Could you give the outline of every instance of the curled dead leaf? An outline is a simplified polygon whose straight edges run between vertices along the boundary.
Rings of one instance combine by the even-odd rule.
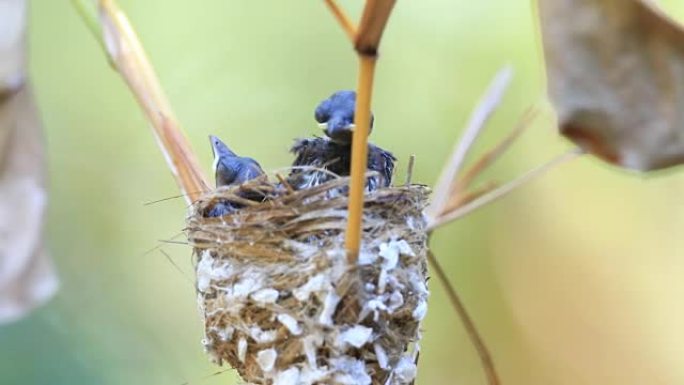
[[[57,288],[57,279],[44,245],[43,233],[47,194],[45,189],[43,133],[30,89],[25,84],[25,22],[26,2],[22,0],[0,0],[0,323],[15,320],[53,296]]]
[[[664,168],[684,163],[684,29],[649,2],[634,0],[538,0],[544,53],[547,71],[549,95],[557,111],[561,133],[586,150],[608,161],[630,169],[644,171]]]

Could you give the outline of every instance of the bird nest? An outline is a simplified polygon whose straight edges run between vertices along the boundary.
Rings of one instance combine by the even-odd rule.
[[[372,384],[411,384],[415,381],[421,322],[427,310],[427,236],[423,210],[427,203],[428,187],[418,185],[383,188],[366,193],[363,221],[362,245],[357,262],[349,263],[344,246],[348,199],[346,194],[349,178],[337,178],[317,186],[294,191],[287,183],[273,183],[261,178],[242,185],[220,188],[204,196],[191,207],[187,222],[187,234],[197,259],[196,266],[198,301],[205,323],[204,345],[208,354],[219,364],[227,362],[250,384],[280,385],[329,384],[363,385]],[[238,208],[219,216],[209,215],[219,205]],[[264,198],[255,201],[243,197],[256,195]]]

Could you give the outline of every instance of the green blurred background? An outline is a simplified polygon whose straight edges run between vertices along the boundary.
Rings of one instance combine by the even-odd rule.
[[[148,252],[164,239],[179,239],[186,208],[181,198],[145,206],[146,202],[178,195],[142,113],[67,0],[33,0],[30,16],[31,72],[47,133],[51,189],[48,238],[63,284],[57,298],[22,321],[0,328],[0,384],[125,384],[130,385],[231,384],[239,382],[232,372],[206,378],[218,369],[207,361],[200,343],[202,327],[195,300],[189,247],[165,243],[163,250],[182,268],[181,274],[159,250]],[[632,175],[587,158],[563,166],[499,202],[437,232],[433,245],[485,337],[505,385],[546,384],[684,384],[684,171],[680,169],[647,177]],[[267,170],[285,166],[292,160],[287,151],[292,139],[319,133],[312,117],[315,104],[335,90],[355,87],[356,61],[348,41],[320,1],[245,0],[223,1],[120,0],[149,53],[172,102],[207,170],[212,162],[207,134],[218,134],[238,152],[258,159]],[[515,81],[476,151],[482,151],[507,132],[527,106],[544,101],[543,69],[530,1],[399,0],[386,32],[378,69],[374,105],[376,127],[371,140],[393,151],[400,160],[398,175],[403,176],[408,154],[417,154],[416,180],[432,184],[477,99],[497,68],[510,63],[516,71]],[[437,280],[431,280],[431,306],[426,321],[418,384],[485,384],[477,357]],[[541,118],[487,178],[505,181],[571,147],[555,133],[553,115],[546,106]],[[684,6],[676,0],[660,1],[675,15],[684,17]],[[361,1],[345,1],[345,5],[358,14]]]

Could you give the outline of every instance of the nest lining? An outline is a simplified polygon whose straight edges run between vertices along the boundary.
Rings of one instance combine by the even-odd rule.
[[[192,206],[187,221],[187,235],[197,258],[196,270],[199,307],[205,322],[204,348],[217,363],[229,362],[249,384],[288,385],[338,384],[342,385],[411,384],[415,379],[420,325],[427,308],[427,238],[423,210],[427,204],[428,188],[420,185],[385,188],[365,193],[363,244],[357,265],[349,265],[344,250],[344,231],[346,226],[348,178],[337,178],[318,186],[294,191],[263,179],[255,180],[241,186],[220,188],[202,198]],[[218,205],[241,207],[221,216],[207,216]],[[256,202],[241,197],[260,193],[264,201]]]

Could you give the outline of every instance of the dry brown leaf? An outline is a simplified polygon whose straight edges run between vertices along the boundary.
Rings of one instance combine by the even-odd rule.
[[[557,112],[561,133],[580,146],[607,161],[627,168],[644,171],[658,169],[684,163],[684,29],[649,2],[634,0],[538,0],[543,45],[547,70],[549,94]]]
[[[44,181],[44,154],[42,130],[31,92],[25,84],[25,25],[26,2],[22,0],[0,0],[0,323],[15,320],[50,298],[56,291],[58,282],[44,245],[43,235],[44,217],[47,199]]]

